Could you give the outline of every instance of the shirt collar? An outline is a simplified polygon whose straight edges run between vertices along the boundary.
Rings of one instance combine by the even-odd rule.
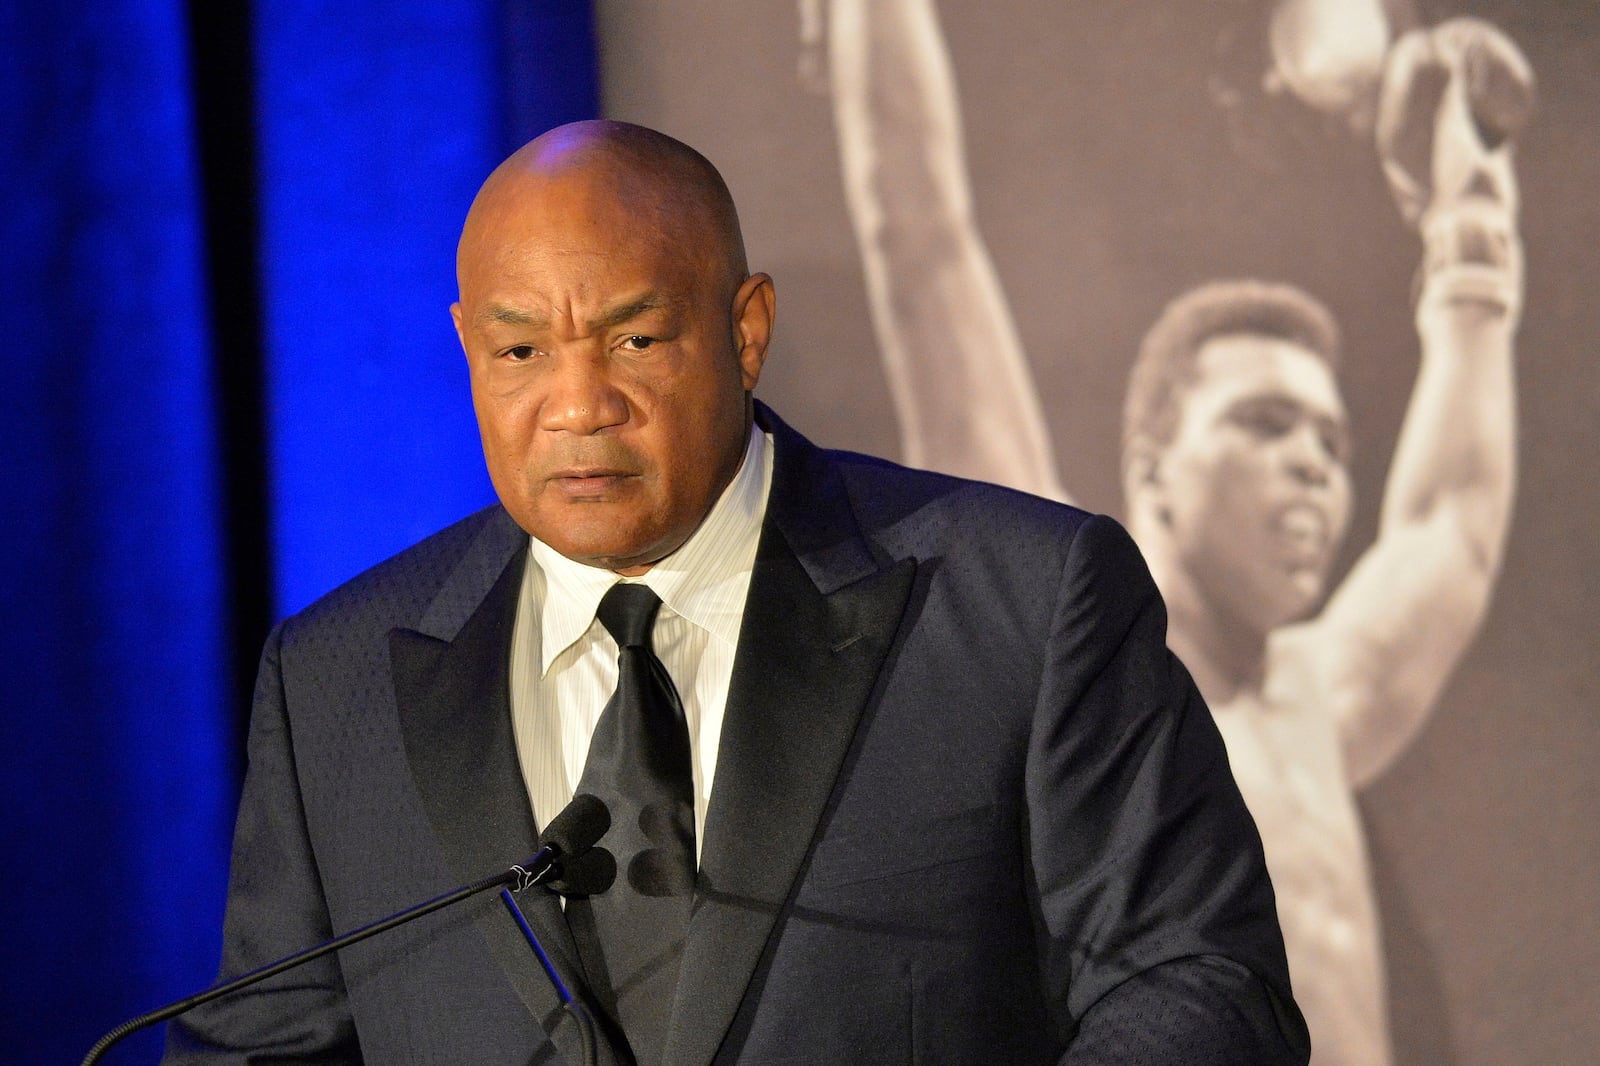
[[[539,540],[530,536],[531,555],[545,576],[545,593],[541,607],[541,676],[548,672],[553,660],[588,631],[603,593],[620,580],[634,580],[653,589],[669,611],[704,629],[730,647],[736,646],[772,476],[772,450],[770,438],[754,425],[738,472],[686,543],[636,579],[622,579],[612,571],[570,560]]]

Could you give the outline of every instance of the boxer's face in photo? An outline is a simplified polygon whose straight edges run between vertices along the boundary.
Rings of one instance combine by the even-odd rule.
[[[1199,350],[1196,379],[1184,395],[1177,431],[1158,459],[1161,505],[1179,561],[1215,609],[1262,632],[1305,615],[1322,595],[1331,561],[1346,530],[1350,505],[1346,413],[1328,364],[1293,342],[1266,336],[1235,334],[1212,338]]]

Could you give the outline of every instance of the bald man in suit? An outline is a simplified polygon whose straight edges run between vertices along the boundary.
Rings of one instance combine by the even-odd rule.
[[[581,123],[544,134],[495,170],[474,203],[460,242],[457,323],[498,506],[466,519],[339,589],[274,631],[263,660],[235,851],[223,970],[237,973],[506,865],[533,850],[538,828],[572,795],[616,671],[617,645],[591,613],[610,584],[642,582],[663,600],[653,640],[681,702],[691,750],[697,871],[658,1039],[631,1031],[556,895],[530,888],[520,901],[557,970],[599,1019],[601,1062],[1305,1063],[1307,1036],[1292,997],[1259,838],[1230,775],[1221,740],[1186,671],[1164,648],[1165,611],[1135,548],[1115,522],[1020,493],[815,447],[753,399],[774,324],[773,280],[747,269],[734,205],[715,169],[692,149],[652,131],[619,123]],[[579,1063],[579,1034],[509,915],[488,899],[431,916],[192,1016],[170,1034],[168,1062]]]

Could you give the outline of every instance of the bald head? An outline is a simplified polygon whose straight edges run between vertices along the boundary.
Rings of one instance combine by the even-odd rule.
[[[492,269],[496,239],[515,218],[543,218],[557,213],[582,219],[600,212],[625,214],[641,240],[651,240],[696,263],[700,269],[721,277],[731,292],[748,274],[745,249],[735,206],[720,172],[703,156],[688,145],[657,131],[624,122],[593,120],[559,126],[534,139],[505,160],[490,174],[475,198],[464,225],[457,256],[458,283],[466,287],[469,276],[486,267]]]

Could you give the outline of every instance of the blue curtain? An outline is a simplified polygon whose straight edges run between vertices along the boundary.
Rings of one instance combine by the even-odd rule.
[[[180,0],[72,0],[7,6],[0,16],[0,180],[5,354],[0,360],[0,559],[4,559],[0,769],[6,866],[0,1058],[14,1062],[73,1062],[112,1024],[208,984],[215,972],[243,722],[234,645],[258,643],[266,619],[241,608],[236,589],[258,582],[277,617],[489,498],[449,315],[454,234],[478,181],[516,143],[550,124],[598,113],[589,4],[500,0],[334,5],[258,0],[241,19],[239,64],[252,102],[243,124],[257,164],[235,182],[204,143],[213,42]],[[229,331],[239,290],[222,276],[243,277],[262,328]],[[238,488],[261,489],[265,511],[240,523]],[[107,1061],[154,1061],[155,1034]],[[229,245],[229,214],[251,220],[252,242]],[[261,423],[241,435],[237,412],[258,411]],[[237,447],[254,432],[261,449]]]
[[[455,295],[454,252],[461,221],[482,178],[513,148],[547,127],[597,113],[594,49],[588,4],[438,0],[349,8],[304,0],[258,0],[261,193],[271,481],[272,549],[279,565],[274,593],[279,614],[295,611],[336,584],[492,500],[468,396],[466,368],[447,311]]]

